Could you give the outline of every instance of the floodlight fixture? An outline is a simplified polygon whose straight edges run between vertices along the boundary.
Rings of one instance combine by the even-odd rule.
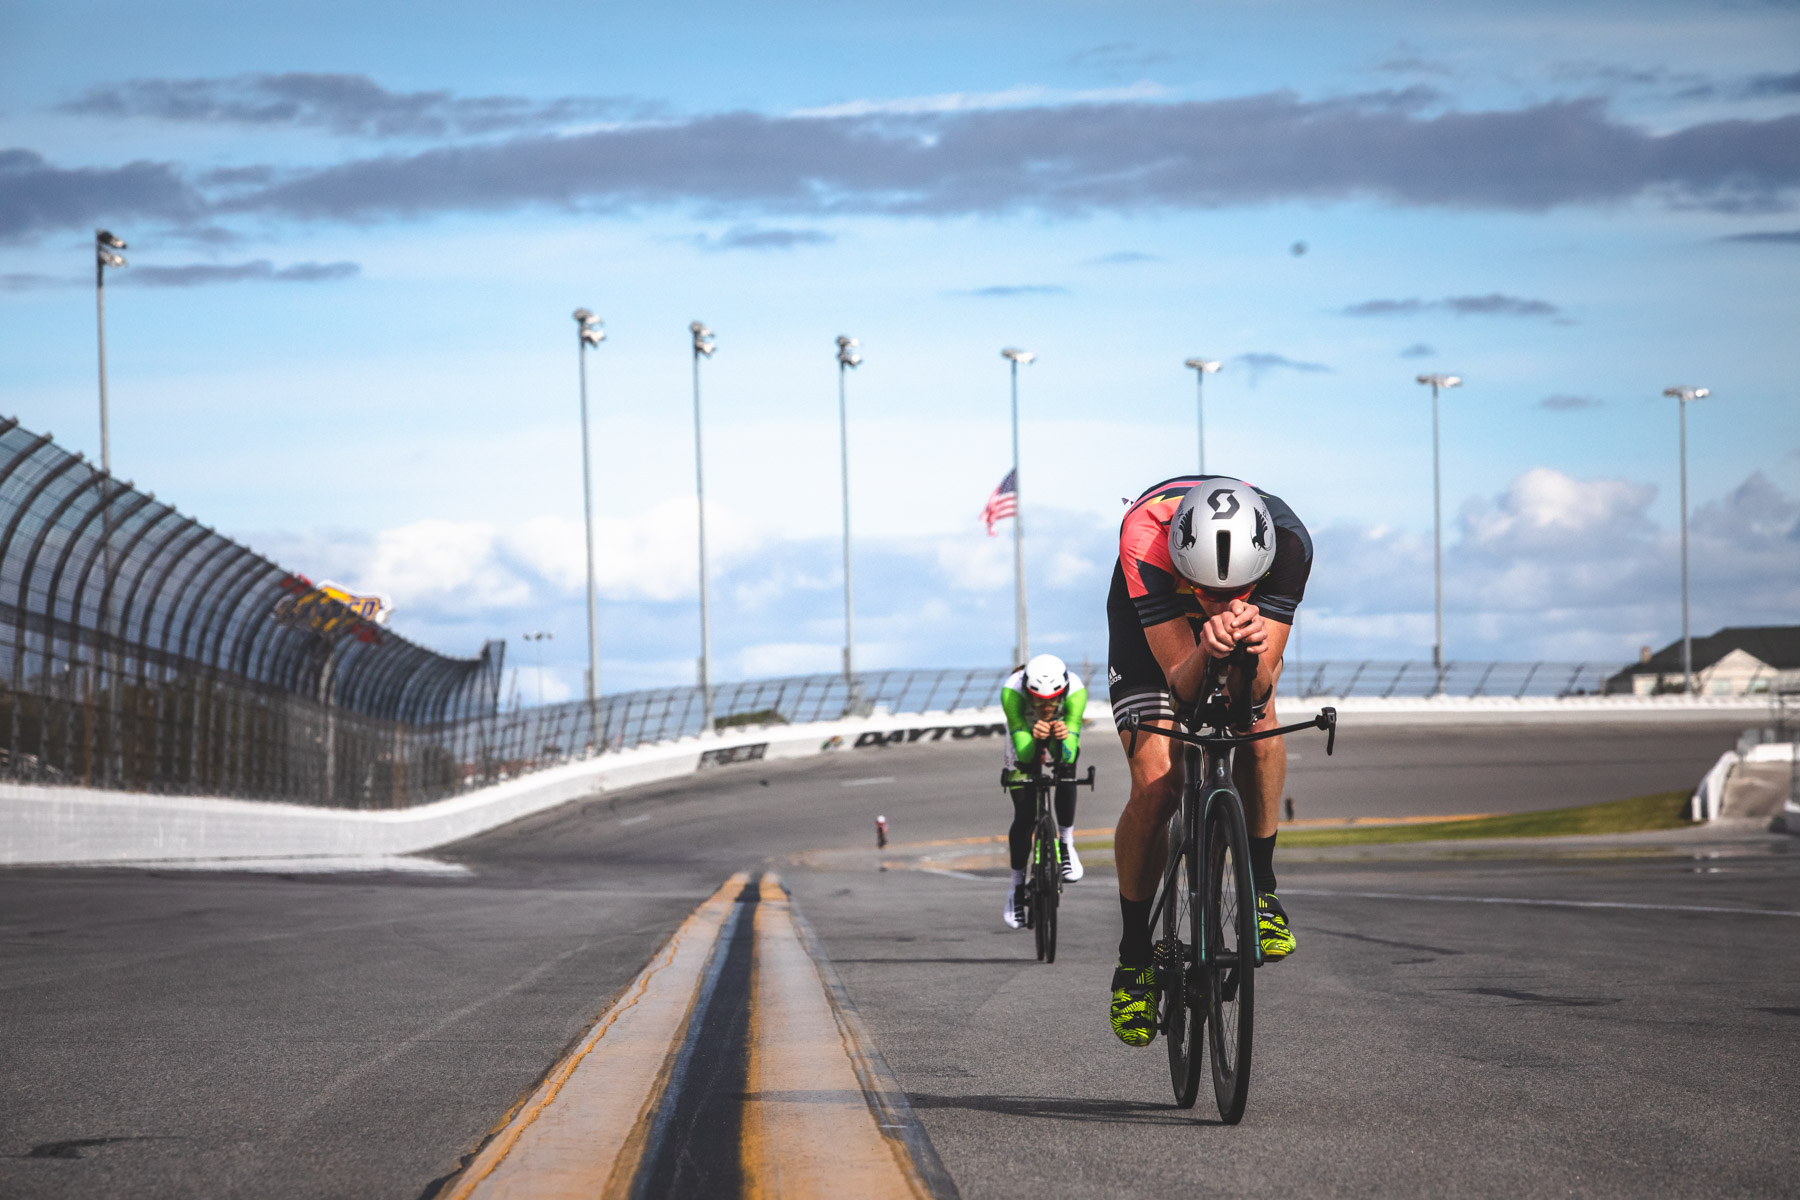
[[[1195,357],[1185,360],[1185,366],[1196,371],[1196,402],[1198,457],[1199,474],[1206,474],[1205,457],[1203,388],[1204,378],[1207,374],[1216,373],[1221,369],[1221,362],[1214,360],[1207,360],[1201,357]]]
[[[1438,400],[1440,390],[1459,387],[1462,383],[1460,376],[1434,373],[1416,375],[1416,383],[1430,387],[1432,395],[1433,477],[1434,513],[1434,630],[1433,665],[1438,673],[1434,694],[1442,695],[1445,670],[1443,647],[1442,563],[1441,542],[1441,489]]]
[[[1684,691],[1690,693],[1694,690],[1691,637],[1689,614],[1688,509],[1686,453],[1686,406],[1693,401],[1710,395],[1709,389],[1703,387],[1671,386],[1663,390],[1663,396],[1678,399],[1680,474],[1680,506],[1681,512],[1680,535],[1682,628]]]
[[[96,244],[118,250],[127,249],[127,243],[116,235],[106,230],[96,230]]]
[[[1036,356],[1034,352],[1009,347],[1001,350],[1002,356],[1016,364],[1028,365],[1035,361]]]
[[[839,392],[844,578],[845,636],[842,658],[846,692],[845,713],[856,711],[860,701],[860,692],[855,678],[854,657],[854,602],[847,422],[846,378],[847,370],[858,367],[863,360],[858,352],[859,340],[843,334],[835,337]]]
[[[696,355],[702,355],[710,357],[715,352],[714,335],[713,331],[701,322],[695,321],[690,323],[690,332],[692,336],[693,350]]]

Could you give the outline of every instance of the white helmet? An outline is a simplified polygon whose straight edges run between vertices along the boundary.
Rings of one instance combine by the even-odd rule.
[[[1024,667],[1023,684],[1027,694],[1038,700],[1050,700],[1064,695],[1069,689],[1069,679],[1066,665],[1059,657],[1049,654],[1040,654],[1030,659]]]
[[[1177,571],[1192,584],[1210,591],[1239,591],[1252,585],[1270,570],[1275,558],[1274,527],[1267,506],[1251,485],[1240,480],[1216,476],[1196,483],[1184,496],[1169,527],[1168,552]]]

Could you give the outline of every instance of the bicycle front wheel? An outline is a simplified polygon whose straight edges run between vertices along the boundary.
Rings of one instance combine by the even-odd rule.
[[[1053,840],[1046,843],[1041,840],[1034,868],[1037,897],[1037,936],[1039,960],[1048,963],[1056,961],[1060,865],[1056,851],[1057,843]]]
[[[1203,964],[1207,985],[1207,1021],[1215,1096],[1221,1118],[1228,1124],[1239,1123],[1246,1108],[1252,1057],[1254,969],[1258,955],[1258,919],[1242,802],[1232,792],[1215,795],[1206,814],[1206,868],[1202,900],[1206,951]]]
[[[1160,1024],[1164,1033],[1175,1099],[1178,1107],[1189,1108],[1195,1104],[1203,1072],[1205,1035],[1204,980],[1196,965],[1201,943],[1200,876],[1196,850],[1178,813],[1168,831],[1172,867],[1163,904],[1161,937],[1156,948],[1156,965],[1160,996]]]

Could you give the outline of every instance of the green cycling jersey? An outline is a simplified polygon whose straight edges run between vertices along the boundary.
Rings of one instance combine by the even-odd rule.
[[[1039,746],[1031,731],[1037,719],[1061,720],[1067,727],[1068,735],[1062,742],[1062,761],[1073,765],[1079,755],[1081,726],[1087,702],[1087,691],[1084,681],[1073,671],[1069,671],[1069,689],[1047,718],[1042,718],[1036,702],[1023,691],[1023,671],[1016,671],[1003,684],[1001,698],[1009,735],[1007,766],[1012,767],[1035,760]]]

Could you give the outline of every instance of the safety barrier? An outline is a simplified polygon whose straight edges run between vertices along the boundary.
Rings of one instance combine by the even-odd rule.
[[[450,659],[405,640],[313,583],[111,476],[9,418],[0,420],[0,775],[15,781],[141,792],[289,800],[329,806],[393,808],[451,794],[468,786],[471,762],[489,771],[492,757],[482,740],[491,730],[504,646],[496,641],[472,659]]]

